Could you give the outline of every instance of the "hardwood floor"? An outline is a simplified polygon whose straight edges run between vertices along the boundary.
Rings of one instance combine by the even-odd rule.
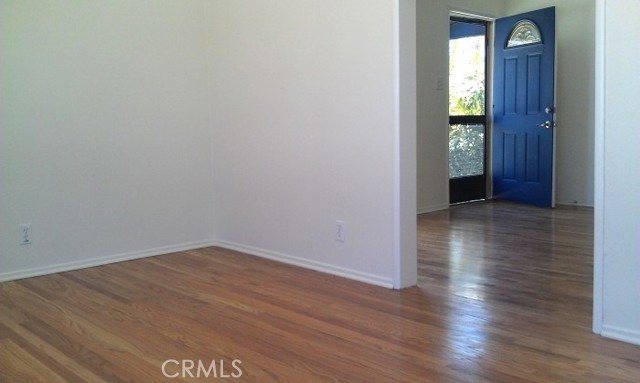
[[[392,291],[217,248],[202,249],[0,284],[0,382],[13,382],[369,382],[640,382],[640,348],[591,334],[592,210],[580,208],[541,209],[501,203],[484,203],[419,216],[419,286],[401,291]],[[204,363],[199,378],[189,376],[198,372],[198,362]]]

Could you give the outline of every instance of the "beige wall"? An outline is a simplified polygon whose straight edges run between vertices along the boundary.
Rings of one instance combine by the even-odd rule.
[[[128,1],[89,2],[0,1],[0,178],[0,279],[8,279],[210,244],[212,235],[211,159],[208,124],[203,3],[199,1]],[[22,223],[31,223],[33,244],[19,246],[18,225]]]
[[[215,210],[218,238],[226,246],[285,261],[339,273],[378,284],[389,285],[393,279],[394,223],[394,88],[394,2],[378,0],[303,2],[296,0],[253,2],[232,0],[211,2],[207,4],[208,48],[211,99],[209,105],[213,131]],[[334,241],[336,219],[346,223],[346,242]]]
[[[10,279],[218,243],[253,253],[386,286],[410,284],[415,275],[415,198],[401,200],[398,185],[415,197],[415,185],[408,171],[400,172],[400,161],[416,163],[408,150],[415,107],[410,107],[415,76],[410,54],[399,61],[398,51],[412,52],[415,33],[409,23],[399,23],[400,16],[409,21],[414,15],[413,0],[320,1],[279,0],[267,1],[185,1],[34,2],[8,1],[0,2],[0,130],[0,181],[3,187],[0,196],[0,279]],[[32,223],[33,245],[19,246],[18,224]],[[346,242],[335,241],[335,220],[346,223]],[[400,44],[399,34],[411,41]],[[400,251],[410,255],[401,262]]]

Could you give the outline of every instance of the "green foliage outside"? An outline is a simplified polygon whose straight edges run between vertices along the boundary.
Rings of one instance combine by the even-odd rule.
[[[476,175],[480,175],[484,173],[484,125],[450,125],[449,138],[449,174],[450,178],[455,178]]]
[[[449,81],[449,115],[485,115],[485,59],[484,36],[450,40]]]
[[[449,80],[449,115],[485,115],[485,60],[484,37],[471,37],[450,41]],[[484,170],[484,125],[450,125],[449,138],[449,168],[450,178],[454,178],[482,174]]]

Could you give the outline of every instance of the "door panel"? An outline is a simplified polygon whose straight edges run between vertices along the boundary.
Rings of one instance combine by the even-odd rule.
[[[516,181],[516,155],[517,151],[516,149],[517,137],[515,133],[509,132],[503,132],[503,154],[502,158],[503,168],[503,179],[506,181]]]
[[[536,135],[531,135],[527,134],[526,139],[527,146],[526,151],[526,165],[525,180],[528,182],[540,182],[541,179],[540,174],[540,148],[541,150],[540,141],[540,136]]]
[[[555,9],[553,7],[496,20],[495,28],[494,99],[492,145],[492,179],[494,198],[550,207],[553,203],[553,140],[554,118],[553,113],[546,113],[546,109],[554,112],[555,17]],[[540,42],[534,41],[539,31]]]
[[[506,115],[511,115],[516,114],[517,108],[517,58],[505,58],[504,63],[503,83],[504,91],[502,102],[504,106],[503,113]]]
[[[542,77],[541,68],[541,55],[537,54],[535,55],[529,55],[527,58],[528,62],[527,63],[527,114],[539,114],[541,111],[540,102],[541,104],[541,86],[540,81]]]

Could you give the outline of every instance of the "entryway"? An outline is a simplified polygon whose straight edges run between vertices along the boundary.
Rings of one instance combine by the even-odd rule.
[[[511,201],[545,207],[553,207],[555,203],[553,194],[554,186],[555,90],[555,8],[551,7],[495,20],[491,51],[488,35],[489,24],[486,20],[454,16],[450,20],[449,61],[449,196],[451,204],[491,198]],[[493,74],[489,76],[489,57],[493,57]],[[492,96],[488,97],[488,88],[494,89]],[[491,127],[487,117],[491,116]]]
[[[486,140],[487,120],[486,115],[487,41],[487,21],[453,16],[450,21],[449,62],[449,198],[451,204],[486,199]]]

